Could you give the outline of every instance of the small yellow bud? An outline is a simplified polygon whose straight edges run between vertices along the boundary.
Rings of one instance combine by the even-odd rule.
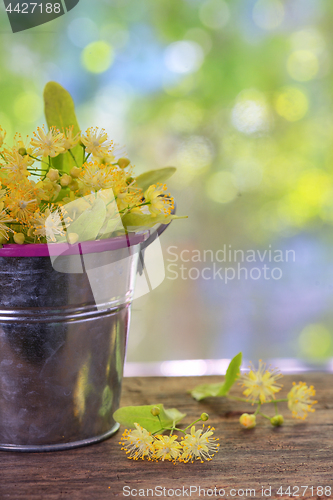
[[[158,416],[160,414],[160,410],[159,408],[155,406],[155,408],[154,406],[151,410],[151,414],[154,416]]]
[[[69,233],[67,236],[68,243],[72,245],[76,243],[78,241],[79,237],[77,233]]]
[[[66,174],[64,174],[61,178],[60,183],[63,187],[67,187],[72,181],[72,177],[70,175]]]
[[[53,181],[53,182],[58,180],[59,178],[59,171],[55,169],[51,168],[47,174],[46,177]]]
[[[75,190],[79,189],[79,185],[77,181],[75,180],[74,180],[69,184],[68,188],[69,187],[71,191],[77,191]]]
[[[278,415],[276,415],[270,419],[271,424],[274,426],[280,426],[284,423],[284,419],[282,415],[280,414]]]
[[[77,178],[79,177],[81,173],[81,169],[75,166],[71,169],[70,174],[72,178]]]
[[[18,245],[22,245],[24,243],[25,239],[25,235],[22,233],[15,233],[13,238],[14,238],[15,243],[20,244]]]
[[[31,227],[30,227],[27,232],[27,236],[29,237],[33,237],[34,235],[35,228]]]
[[[242,427],[249,429],[251,429],[255,427],[256,425],[256,416],[253,414],[249,414],[246,413],[242,414],[239,420],[240,423]]]
[[[120,158],[117,163],[118,166],[122,169],[126,168],[130,163],[130,160],[127,158]]]
[[[22,147],[18,149],[18,153],[22,156],[26,156],[27,155],[27,151],[26,148]]]
[[[209,415],[206,413],[202,413],[200,418],[201,418],[202,421],[207,421],[209,419]]]

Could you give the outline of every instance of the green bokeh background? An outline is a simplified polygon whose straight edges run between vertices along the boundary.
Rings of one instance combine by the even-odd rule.
[[[332,250],[333,195],[332,44],[333,3],[328,0],[141,0],[81,0],[76,8],[61,18],[25,32],[12,34],[3,5],[0,9],[0,123],[11,138],[17,130],[26,135],[44,123],[42,93],[45,83],[53,79],[66,87],[74,98],[81,127],[104,126],[116,143],[124,145],[138,173],[172,164],[179,169],[168,185],[177,202],[178,214],[189,214],[189,220],[174,221],[161,240],[166,266],[166,279],[157,289],[134,302],[127,361],[159,361],[175,359],[230,358],[242,349],[246,358],[294,358],[325,367],[332,367],[333,343],[333,265]],[[175,278],[169,268],[169,246],[179,257],[182,250],[198,251],[223,249],[225,244],[228,249],[294,251],[295,260],[276,264],[265,260],[266,266],[281,268],[281,279],[235,279],[230,281],[202,278],[201,269],[214,266],[209,262],[177,262],[175,269],[185,265],[184,278]],[[188,272],[193,267],[199,269],[199,279],[191,279]],[[263,265],[261,261],[243,264],[250,270]],[[238,262],[230,262],[217,265],[236,268]]]

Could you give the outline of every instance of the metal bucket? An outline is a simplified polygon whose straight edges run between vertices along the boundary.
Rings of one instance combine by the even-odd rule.
[[[6,245],[0,253],[0,449],[18,451],[46,451],[70,449],[104,440],[117,431],[118,427],[112,417],[119,404],[127,335],[130,321],[130,307],[142,242],[149,237],[149,233],[133,236],[131,241],[126,237],[84,243],[70,246],[55,244],[56,252],[50,255],[50,245]],[[167,226],[161,226],[160,233]]]

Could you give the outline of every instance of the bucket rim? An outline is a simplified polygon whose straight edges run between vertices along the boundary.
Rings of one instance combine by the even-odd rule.
[[[106,239],[80,242],[74,244],[64,243],[47,243],[25,244],[21,245],[17,244],[4,244],[0,251],[0,257],[44,257],[64,255],[81,255],[93,253],[97,253],[131,247],[145,242],[151,235],[151,230],[145,230],[145,231],[134,233],[128,233],[124,235]]]

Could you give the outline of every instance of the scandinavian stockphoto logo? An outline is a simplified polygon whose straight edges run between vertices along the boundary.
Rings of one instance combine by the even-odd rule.
[[[33,28],[53,20],[63,15],[73,9],[79,2],[79,0],[38,0],[37,2],[18,0],[11,1],[9,0],[3,0],[13,32],[14,33]]]

